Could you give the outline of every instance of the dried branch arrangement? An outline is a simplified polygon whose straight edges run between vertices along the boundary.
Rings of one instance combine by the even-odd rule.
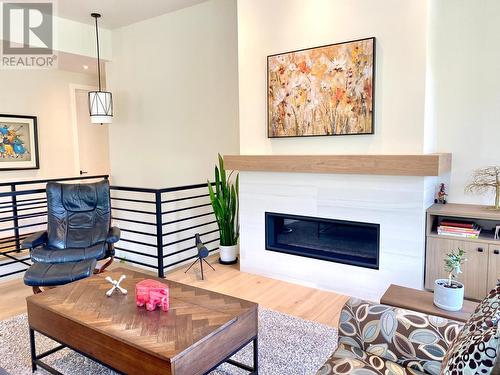
[[[497,210],[500,210],[500,166],[492,166],[484,168],[478,169],[474,171],[471,179],[471,183],[466,186],[465,191],[468,192],[482,194],[488,193],[489,191],[494,190],[495,192],[495,204],[494,208]]]

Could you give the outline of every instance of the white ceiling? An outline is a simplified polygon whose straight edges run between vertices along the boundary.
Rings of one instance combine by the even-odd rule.
[[[204,2],[205,0],[83,0],[58,0],[56,11],[58,16],[64,18],[84,23],[93,24],[94,20],[89,14],[93,12],[101,13],[102,17],[99,21],[99,25],[105,28],[112,29],[117,28],[160,15]]]

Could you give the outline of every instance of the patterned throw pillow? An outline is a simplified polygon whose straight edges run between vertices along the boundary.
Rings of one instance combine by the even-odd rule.
[[[443,360],[441,371],[441,375],[456,375],[469,374],[490,375],[496,363],[499,340],[498,331],[498,327],[494,326],[484,330],[478,330],[472,333],[457,338]]]
[[[491,290],[489,294],[481,301],[465,325],[460,335],[467,335],[475,331],[487,329],[496,325],[497,325],[500,317],[500,282],[495,289]]]

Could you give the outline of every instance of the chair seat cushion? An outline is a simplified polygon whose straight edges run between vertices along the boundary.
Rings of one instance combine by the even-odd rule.
[[[85,278],[92,275],[96,265],[96,259],[90,259],[77,262],[61,263],[50,264],[48,263],[33,263],[25,273],[24,278],[24,283],[29,286],[56,286],[65,284]]]
[[[395,362],[373,354],[368,353],[359,348],[340,342],[338,348],[323,366],[318,370],[316,375],[344,374],[359,375],[395,374],[406,375],[423,375],[427,373],[411,368],[404,367]]]
[[[40,247],[36,248],[31,251],[31,258],[33,262],[42,263],[58,263],[75,262],[83,260],[93,259],[100,260],[106,257],[106,246],[105,242],[101,242],[90,247],[84,248],[51,249],[44,247]]]

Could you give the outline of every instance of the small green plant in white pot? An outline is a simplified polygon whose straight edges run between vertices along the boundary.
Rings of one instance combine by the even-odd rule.
[[[220,238],[220,262],[223,264],[230,264],[236,262],[238,251],[239,225],[238,218],[239,204],[238,200],[239,188],[239,177],[237,173],[233,180],[232,172],[227,176],[224,166],[224,162],[222,157],[219,153],[218,157],[219,165],[215,167],[215,186],[208,182],[209,195],[218,226]]]
[[[444,260],[445,264],[445,270],[448,274],[448,279],[438,279],[435,281],[434,296],[434,304],[440,308],[450,311],[458,311],[462,309],[464,296],[464,284],[454,280],[462,271],[461,268],[463,264],[467,259],[465,257],[465,251],[459,248],[455,251],[452,251],[446,255]]]

